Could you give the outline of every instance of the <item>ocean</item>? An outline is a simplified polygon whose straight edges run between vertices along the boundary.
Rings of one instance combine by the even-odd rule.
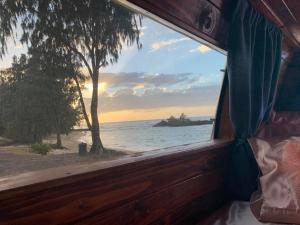
[[[109,123],[104,123],[100,125],[100,134],[104,147],[117,150],[124,150],[136,152],[142,152],[171,147],[183,145],[199,143],[210,140],[212,132],[213,126],[212,124],[208,125],[178,127],[152,127],[161,120],[148,120],[146,121],[115,122]],[[90,132],[84,132],[80,141],[86,142],[89,146],[92,142]],[[209,119],[212,117],[194,117],[190,120],[204,120]]]

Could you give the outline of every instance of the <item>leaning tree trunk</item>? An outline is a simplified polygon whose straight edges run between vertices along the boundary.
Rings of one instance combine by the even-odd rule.
[[[75,74],[75,76],[73,77],[76,84],[77,89],[79,96],[79,100],[80,102],[83,115],[86,122],[86,124],[89,130],[93,129],[92,128],[88,117],[88,114],[87,114],[85,105],[82,93],[78,79]]]
[[[102,153],[104,150],[100,137],[100,129],[98,117],[98,73],[96,73],[92,80],[93,82],[93,88],[91,104],[91,119],[92,123],[91,126],[92,142],[92,146],[90,152],[90,153],[97,154]]]

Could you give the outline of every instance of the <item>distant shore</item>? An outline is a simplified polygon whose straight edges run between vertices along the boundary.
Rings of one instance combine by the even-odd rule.
[[[214,123],[215,119],[209,118],[211,119],[201,120],[192,120],[186,117],[186,116],[183,112],[178,119],[177,117],[171,116],[167,119],[162,120],[159,122],[153,125],[153,127],[175,127],[190,126],[194,126],[209,125]]]
[[[173,127],[190,126],[195,126],[208,125],[213,124],[213,121],[211,120],[194,121],[184,122],[172,122],[174,123],[166,121],[164,121],[164,120],[152,126],[155,127]]]

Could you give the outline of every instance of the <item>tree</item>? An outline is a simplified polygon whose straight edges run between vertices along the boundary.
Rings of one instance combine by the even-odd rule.
[[[37,0],[27,1],[14,1],[4,0],[2,4],[2,12],[0,22],[1,27],[0,32],[0,41],[5,45],[5,37],[12,35],[12,24],[15,25],[17,19],[21,20],[22,27],[24,32],[21,40],[24,42],[33,42],[46,43],[47,46],[54,45],[71,52],[75,56],[79,58],[87,70],[93,84],[92,98],[90,110],[91,116],[91,123],[86,116],[87,125],[91,124],[92,142],[91,153],[99,153],[104,150],[100,137],[100,133],[98,113],[98,93],[99,71],[101,67],[104,67],[111,63],[117,62],[124,44],[129,45],[133,45],[136,41],[138,48],[140,48],[139,35],[140,33],[137,20],[141,23],[141,18],[135,14],[109,0],[84,0],[80,1],[68,0],[47,0],[41,1]]]
[[[44,119],[45,110],[44,103],[47,96],[43,93],[43,89],[40,82],[38,84],[35,76],[29,76],[29,71],[34,75],[35,70],[29,70],[28,62],[28,58],[23,54],[19,59],[14,56],[12,67],[2,72],[2,82],[1,86],[2,91],[1,102],[3,106],[2,111],[3,120],[5,128],[5,134],[16,141],[21,142],[41,142],[44,135],[50,134],[50,123]]]
[[[79,107],[77,106],[78,100],[77,90],[72,80],[68,79],[59,79],[55,80],[51,77],[47,77],[46,82],[48,86],[48,93],[51,97],[49,99],[48,105],[49,109],[49,113],[48,117],[51,122],[53,120],[52,133],[56,133],[57,140],[56,144],[56,148],[61,148],[63,147],[61,138],[61,134],[68,134],[75,125],[79,125],[79,122],[81,118],[81,113]]]
[[[57,54],[53,56],[53,52],[45,52],[40,49],[34,49],[30,48],[30,57],[22,55],[19,59],[15,58],[12,67],[6,70],[1,72],[1,81],[0,92],[1,96],[0,103],[3,106],[1,112],[4,123],[5,131],[6,135],[15,140],[21,142],[41,142],[44,137],[53,133],[57,133],[57,147],[62,147],[60,135],[68,133],[74,125],[80,121],[80,112],[77,106],[78,98],[76,86],[71,77],[66,74],[71,67],[69,63],[66,64],[66,60],[58,60]]]
[[[171,116],[166,120],[170,123],[171,122],[175,122],[176,120],[176,119],[173,115]]]
[[[185,114],[183,113],[182,112],[179,119],[182,121],[185,121],[187,118]]]
[[[77,93],[77,85],[80,85],[84,80],[84,76],[81,75],[78,70],[78,64],[72,60],[72,56],[61,49],[48,49],[41,45],[39,48],[30,47],[29,52],[31,58],[29,61],[29,65],[34,68],[38,67],[40,71],[37,78],[42,82],[41,86],[47,91],[48,97],[47,105],[48,111],[48,120],[53,122],[52,133],[56,133],[57,139],[56,148],[62,148],[61,134],[67,134],[70,132],[74,125],[79,125],[81,118],[81,113],[78,106],[79,96]],[[77,83],[72,79],[75,75]]]
[[[5,111],[5,100],[7,93],[7,87],[5,83],[4,76],[4,71],[0,71],[0,136],[2,136],[4,134],[5,130],[4,115]]]

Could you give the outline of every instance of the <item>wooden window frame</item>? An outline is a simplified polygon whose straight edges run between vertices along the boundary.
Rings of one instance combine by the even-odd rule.
[[[103,162],[96,162],[91,164],[73,165],[49,169],[41,171],[35,171],[13,176],[0,178],[0,202],[5,204],[0,204],[0,224],[16,224],[20,225],[31,224],[37,225],[64,224],[108,224],[112,225],[129,224],[191,224],[216,208],[227,200],[224,191],[224,182],[230,149],[233,143],[227,129],[219,129],[221,124],[228,119],[225,96],[227,84],[225,76],[223,83],[217,110],[216,121],[212,136],[213,140],[199,144],[195,144],[148,152],[139,157],[127,157],[113,161]],[[210,39],[206,39],[186,29],[175,21],[171,22],[161,18],[127,1],[119,0],[118,2],[128,7],[133,8],[174,29],[225,54],[224,48],[211,44]]]

